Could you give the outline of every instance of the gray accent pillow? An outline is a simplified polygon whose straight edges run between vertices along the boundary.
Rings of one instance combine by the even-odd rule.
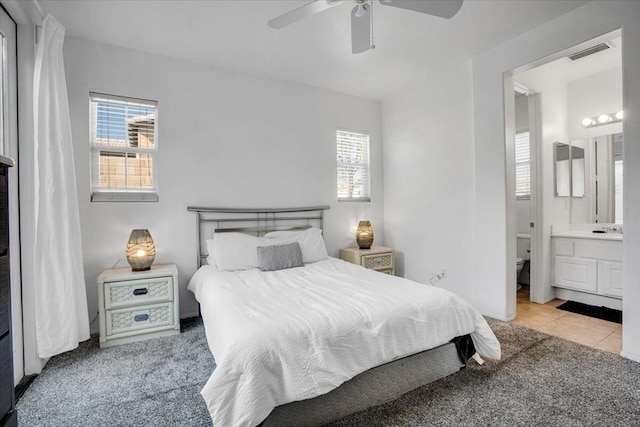
[[[259,267],[261,271],[273,271],[303,266],[302,252],[297,241],[292,243],[283,245],[263,246],[257,247],[257,251]]]

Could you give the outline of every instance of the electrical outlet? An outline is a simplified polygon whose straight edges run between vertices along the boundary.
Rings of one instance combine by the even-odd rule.
[[[436,273],[431,273],[431,274],[428,279],[430,284],[434,284],[443,279],[447,277],[447,270],[443,268],[440,273],[434,274]]]

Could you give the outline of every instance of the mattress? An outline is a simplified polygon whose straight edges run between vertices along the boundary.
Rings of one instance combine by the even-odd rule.
[[[208,343],[217,366],[201,392],[216,427],[233,426],[255,426],[264,420],[275,407],[291,402],[308,399],[327,393],[359,374],[374,367],[445,344],[455,337],[470,334],[480,355],[491,359],[500,359],[500,345],[484,319],[477,310],[454,294],[443,289],[376,272],[332,258],[302,267],[263,273],[256,269],[232,272],[215,270],[207,265],[199,269],[188,284],[200,304]]]

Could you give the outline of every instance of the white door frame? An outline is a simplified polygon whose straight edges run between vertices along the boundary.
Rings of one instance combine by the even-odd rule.
[[[542,118],[540,94],[531,93],[528,98],[528,107],[530,142],[530,178],[531,182],[530,209],[530,218],[531,223],[530,232],[530,301],[544,304],[546,297],[543,280],[544,276],[544,264],[541,256],[540,243],[544,240],[543,226],[543,195],[542,191],[544,182],[543,162],[539,161],[542,150]]]

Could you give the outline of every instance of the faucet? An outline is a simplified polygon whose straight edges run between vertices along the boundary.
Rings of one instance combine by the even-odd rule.
[[[623,229],[622,225],[618,225],[614,224],[613,226],[609,227],[603,227],[606,231],[608,233],[616,233],[623,234]]]

